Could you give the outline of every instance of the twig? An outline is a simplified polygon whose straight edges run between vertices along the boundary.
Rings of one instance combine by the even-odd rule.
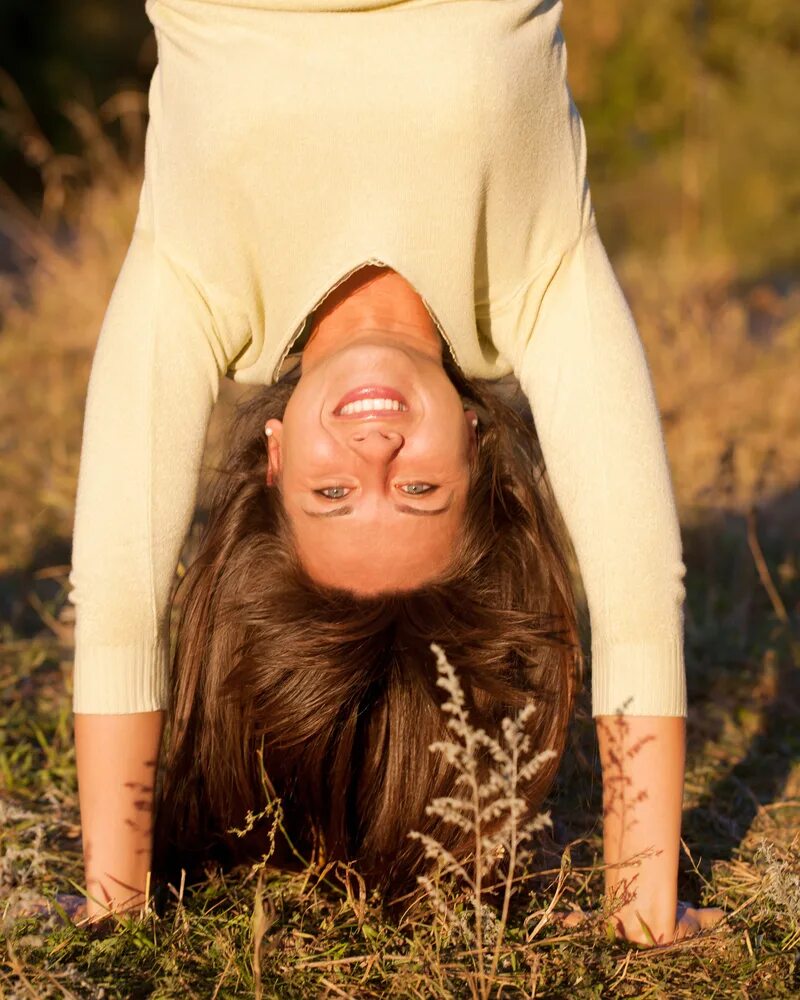
[[[252,940],[254,988],[255,1000],[259,1000],[262,996],[261,956],[261,947],[264,936],[270,925],[264,911],[263,894],[263,870],[258,875],[252,919]]]
[[[7,941],[7,952],[12,969],[20,981],[30,993],[34,1000],[39,1000],[40,994],[34,988],[30,981],[22,970],[21,964],[10,942],[11,941]]]
[[[747,518],[747,539],[761,582],[769,597],[776,615],[786,628],[791,631],[790,619],[782,599],[773,581],[759,542],[757,533],[756,512],[755,506],[751,506],[748,511]]]
[[[562,860],[562,865],[559,871],[559,875],[555,891],[547,907],[531,933],[525,937],[529,944],[538,934],[547,923],[564,890],[564,885],[568,872],[571,870],[568,861],[568,856],[565,851],[564,857],[567,863]]]
[[[320,982],[335,993],[336,995],[347,998],[347,1000],[356,1000],[351,994],[346,992],[336,985],[323,977],[320,977]]]
[[[369,955],[360,955],[333,959],[329,959],[309,961],[302,961],[294,963],[294,968],[301,969],[323,968],[324,969],[358,963],[366,961],[375,956]]]
[[[294,968],[302,969],[321,968],[326,968],[369,961],[377,956],[373,955],[365,955],[345,957],[337,959],[331,959],[307,961],[300,961],[293,964]],[[389,961],[395,963],[403,963],[414,962],[415,960],[412,956],[402,955],[384,954],[380,956],[384,961]]]
[[[229,972],[231,965],[233,964],[235,953],[231,952],[228,957],[226,965],[220,977],[217,982],[214,992],[212,995],[211,1000],[216,1000],[220,989]]]
[[[35,592],[28,593],[28,600],[31,605],[36,611],[42,621],[56,636],[60,641],[66,644],[70,644],[72,637],[72,630],[59,622],[47,609],[39,597]]]
[[[629,965],[634,951],[633,949],[629,949],[624,960],[621,964],[621,968],[619,972],[613,976],[609,983],[609,987],[615,987],[624,981],[627,975]]]
[[[754,894],[738,907],[730,913],[725,915],[723,919],[729,922],[743,910],[749,906],[759,898],[763,893],[763,889],[760,885],[759,888]]]

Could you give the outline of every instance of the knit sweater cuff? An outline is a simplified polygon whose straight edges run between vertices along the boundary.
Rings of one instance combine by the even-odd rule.
[[[592,642],[592,717],[618,714],[638,716],[685,716],[687,712],[686,684],[683,641],[669,638],[644,642],[606,642],[599,640]]]
[[[96,714],[126,714],[164,710],[167,705],[168,683],[168,646],[166,640],[127,645],[77,644],[73,678],[73,709],[75,713]]]

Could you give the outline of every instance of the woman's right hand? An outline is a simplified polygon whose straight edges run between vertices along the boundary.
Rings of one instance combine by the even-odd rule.
[[[81,924],[87,921],[87,910],[85,897],[76,895],[66,894],[57,894],[55,901],[58,906],[63,910],[70,922],[77,924]]]

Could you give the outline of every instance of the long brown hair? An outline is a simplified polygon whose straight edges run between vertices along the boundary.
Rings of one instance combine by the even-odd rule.
[[[475,723],[496,734],[503,716],[532,696],[539,704],[529,723],[533,746],[556,754],[532,779],[525,795],[536,809],[552,783],[563,747],[581,660],[563,527],[547,483],[531,424],[488,383],[467,378],[448,360],[446,369],[466,405],[479,413],[480,432],[461,541],[444,576],[414,591],[365,597],[315,584],[298,564],[278,489],[265,486],[265,419],[282,416],[295,382],[292,376],[260,391],[239,408],[230,435],[230,452],[216,483],[198,555],[177,590],[180,601],[167,738],[156,820],[156,871],[172,880],[181,867],[192,873],[212,858],[227,864],[243,859],[243,850],[264,851],[263,831],[243,840],[230,836],[231,827],[242,827],[246,812],[263,810],[268,793],[281,797],[289,839],[307,851],[321,844],[326,858],[352,861],[365,880],[391,896],[409,890],[426,864],[418,841],[407,836],[412,828],[433,835],[457,854],[470,851],[460,832],[424,812],[431,799],[452,793],[452,768],[427,748],[446,733],[431,641],[440,643],[458,674]]]

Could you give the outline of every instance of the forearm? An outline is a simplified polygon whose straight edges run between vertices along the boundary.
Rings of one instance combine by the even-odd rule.
[[[603,777],[603,829],[606,870],[606,892],[610,901],[631,897],[615,914],[618,928],[629,939],[647,941],[647,933],[641,928],[640,919],[646,924],[655,941],[671,940],[675,930],[677,898],[677,875],[680,838],[685,752],[685,719],[680,717],[632,716],[597,716],[596,721]]]
[[[77,762],[90,916],[142,902],[151,861],[152,811],[157,758],[169,685],[169,612],[175,569],[194,510],[208,420],[218,392],[219,378],[243,343],[220,339],[212,318],[210,300],[159,247],[146,217],[134,233],[107,309],[92,365],[87,401],[76,504],[70,599],[76,608],[74,697]],[[145,183],[142,204],[148,206],[153,190]]]
[[[151,866],[153,802],[158,756],[164,712],[144,712],[125,715],[75,714],[75,737],[88,915],[95,918],[112,909],[119,910],[138,906],[144,902],[147,876]]]

